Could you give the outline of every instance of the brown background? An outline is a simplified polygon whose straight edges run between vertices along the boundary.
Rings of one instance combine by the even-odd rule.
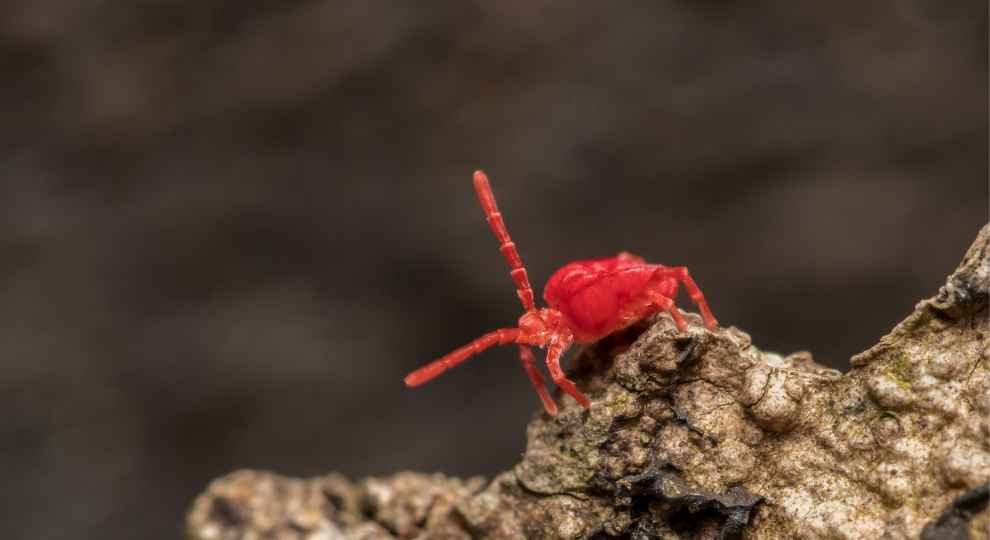
[[[177,538],[185,505],[212,478],[239,467],[259,467],[302,476],[335,469],[357,476],[407,469],[488,475],[513,463],[523,448],[523,425],[539,405],[511,350],[493,351],[420,390],[401,386],[405,372],[496,326],[511,324],[520,313],[509,278],[471,190],[470,172],[481,166],[490,172],[507,222],[538,285],[565,261],[629,250],[661,263],[689,265],[722,323],[744,327],[761,347],[784,352],[809,348],[819,360],[840,367],[909,312],[916,299],[932,294],[987,218],[987,3],[974,1],[745,2],[693,1],[594,3],[513,1],[489,2],[144,1],[85,3],[62,0],[17,0],[0,6],[0,391],[4,538]]]

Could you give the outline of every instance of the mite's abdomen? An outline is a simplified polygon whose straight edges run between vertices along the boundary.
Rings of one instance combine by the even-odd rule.
[[[608,258],[570,263],[556,272],[548,282],[543,296],[549,306],[559,310],[570,321],[577,341],[582,342],[594,341],[624,326],[618,317],[631,301],[639,301],[657,266],[631,262],[617,258]]]

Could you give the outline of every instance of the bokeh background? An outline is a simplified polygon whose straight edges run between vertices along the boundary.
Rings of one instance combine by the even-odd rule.
[[[14,0],[0,4],[0,421],[3,538],[178,538],[185,506],[214,477],[244,466],[303,476],[335,470],[357,477],[406,469],[489,475],[514,463],[524,447],[524,425],[539,406],[512,350],[492,351],[415,392],[401,386],[404,373],[489,329],[513,323],[520,311],[504,263],[478,209],[469,174],[485,167],[536,285],[567,261],[630,250],[658,262],[689,265],[721,322],[744,328],[762,348],[784,352],[809,349],[820,362],[843,368],[849,356],[869,346],[940,285],[988,216],[987,2],[926,0],[574,3],[537,1],[447,2],[204,0],[105,2]]]

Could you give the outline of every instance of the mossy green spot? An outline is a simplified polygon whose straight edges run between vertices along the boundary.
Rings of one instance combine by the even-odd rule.
[[[902,353],[894,353],[888,357],[888,361],[884,369],[884,374],[890,378],[901,388],[905,390],[909,390],[914,376],[912,367],[906,355]]]

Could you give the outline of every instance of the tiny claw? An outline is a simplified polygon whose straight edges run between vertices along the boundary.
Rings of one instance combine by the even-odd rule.
[[[549,416],[554,417],[558,415],[558,410],[556,404],[551,400],[549,401],[544,401],[543,403],[545,411]]]
[[[683,317],[677,308],[673,307],[669,312],[671,315],[680,333],[687,333],[687,325]]]
[[[587,410],[590,410],[591,406],[591,402],[584,394],[579,391],[573,382],[566,378],[562,378],[555,381],[560,388],[578,402],[581,406]]]
[[[585,409],[590,411],[591,407],[591,403],[589,399],[581,393],[577,391],[570,395]]]
[[[438,376],[444,369],[443,365],[435,364],[430,364],[414,371],[410,373],[404,378],[404,382],[407,387],[414,387],[419,386]]]
[[[718,326],[718,321],[712,313],[707,304],[699,304],[705,324],[706,328],[710,330],[715,330]]]

